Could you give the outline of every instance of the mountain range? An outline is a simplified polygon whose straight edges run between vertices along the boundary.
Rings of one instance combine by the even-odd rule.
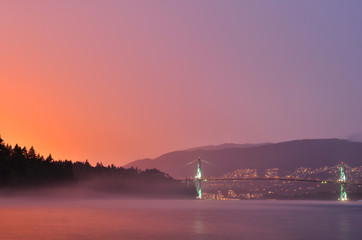
[[[282,176],[299,167],[316,168],[336,165],[343,161],[351,167],[362,166],[362,143],[348,140],[338,139],[305,139],[275,143],[247,144],[225,144],[214,146],[206,146],[171,152],[162,155],[154,159],[144,159],[135,161],[127,164],[123,167],[136,167],[142,169],[156,168],[167,173],[173,177],[180,178],[191,177],[195,175],[196,169],[196,164],[187,164],[199,157],[200,157],[213,165],[203,164],[202,169],[204,176],[208,177],[213,176],[217,177],[233,171],[237,169],[257,169],[260,171],[271,168],[279,168],[279,174]]]

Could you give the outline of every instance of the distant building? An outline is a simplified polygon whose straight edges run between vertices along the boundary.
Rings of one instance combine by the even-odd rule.
[[[265,172],[265,177],[268,178],[273,178],[278,177],[279,168],[269,168],[271,169],[266,169]]]

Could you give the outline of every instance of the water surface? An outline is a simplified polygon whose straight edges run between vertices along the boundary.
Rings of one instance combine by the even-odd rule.
[[[211,239],[319,239],[344,239],[348,240],[361,239],[362,235],[362,203],[352,202],[295,201],[227,201],[187,200],[122,200],[112,199],[50,200],[7,198],[0,198],[0,239],[25,239],[29,240],[54,239],[58,240],[83,239],[95,240],[130,239],[140,240],[147,239]]]

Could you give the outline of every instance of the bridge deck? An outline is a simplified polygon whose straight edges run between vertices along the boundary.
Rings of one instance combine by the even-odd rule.
[[[309,182],[320,183],[327,184],[325,183],[334,184],[340,184],[340,182],[338,181],[323,180],[313,179],[309,179],[289,178],[267,178],[257,177],[254,177],[250,178],[211,178],[191,179],[176,179],[174,180],[181,181],[198,181],[196,180],[205,181],[239,181],[258,180],[275,181],[279,181],[304,182]],[[347,182],[344,184],[361,185],[362,185],[362,183],[351,182]]]

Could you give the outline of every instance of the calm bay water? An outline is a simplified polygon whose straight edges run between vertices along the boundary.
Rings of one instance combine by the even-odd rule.
[[[102,200],[98,199],[88,200],[64,200],[60,201],[52,200],[0,198],[0,239],[25,239],[29,240],[56,239],[80,239],[98,240],[129,239],[139,240],[144,239],[212,239],[327,239],[343,239],[347,240],[362,239],[362,203],[352,202],[294,201],[221,201],[187,200]]]

